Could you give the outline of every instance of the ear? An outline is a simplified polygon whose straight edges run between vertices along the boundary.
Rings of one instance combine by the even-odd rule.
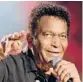
[[[38,40],[35,38],[33,38],[33,44],[36,45],[38,44]]]
[[[35,55],[36,53],[36,57],[39,53],[38,46],[38,42],[37,38],[33,38],[33,50]]]

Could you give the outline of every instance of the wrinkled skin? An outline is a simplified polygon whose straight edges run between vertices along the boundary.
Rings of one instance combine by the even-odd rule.
[[[50,61],[57,57],[57,56],[61,58],[62,59],[61,61],[57,63],[56,68],[50,67],[48,71],[45,72],[45,74],[51,75],[52,73],[55,77],[59,77],[60,82],[67,82],[67,80],[71,77],[73,78],[73,82],[81,82],[80,79],[78,72],[76,68],[75,64],[74,64],[69,61],[63,60],[63,57],[65,53],[68,46],[67,28],[67,25],[65,21],[64,20],[57,17],[49,16],[45,16],[41,17],[41,18],[39,22],[39,27],[38,29],[39,33],[35,39],[34,37],[34,43],[36,46],[39,53],[39,60],[45,64],[45,63],[49,63],[49,61]],[[5,47],[2,46],[2,44],[0,44],[1,47],[0,48],[2,51],[1,57],[0,58],[2,59],[9,54],[16,55],[22,51],[23,42],[26,38],[25,39],[26,33],[24,32],[16,32],[12,34],[4,37],[1,41],[6,43]],[[5,51],[2,50],[4,49]]]
[[[3,59],[4,57],[10,55],[8,54],[14,55],[18,55],[16,54],[21,53],[22,49],[23,43],[24,42],[26,38],[26,34],[25,31],[21,31],[19,32],[15,32],[12,34],[11,34],[4,36],[1,40],[0,47],[0,51],[1,55],[0,53],[0,59]]]
[[[43,62],[43,67],[46,62],[46,65],[50,61],[57,57],[57,56],[61,58],[62,59],[65,53],[68,46],[68,42],[67,31],[67,24],[65,20],[64,22],[64,20],[57,17],[49,16],[45,16],[41,17],[41,18],[38,24],[39,24],[38,31],[39,32],[37,36],[37,38],[35,38],[35,45],[36,45],[39,52],[40,61]],[[60,60],[62,61],[58,62],[55,69],[53,67],[49,67],[51,68],[45,73],[49,75],[53,74],[55,77],[59,77],[60,81],[61,82],[67,82],[67,80],[71,77],[73,78],[73,82],[80,82],[80,80],[78,72],[74,64],[69,61],[64,60]]]

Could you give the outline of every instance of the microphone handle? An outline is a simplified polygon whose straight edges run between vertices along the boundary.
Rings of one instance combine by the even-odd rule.
[[[62,59],[58,57],[54,58],[51,62],[52,66],[55,68],[57,63],[61,61]],[[73,82],[73,78],[72,77],[70,78],[69,79],[67,82]]]
[[[73,82],[73,78],[71,78],[66,82]]]

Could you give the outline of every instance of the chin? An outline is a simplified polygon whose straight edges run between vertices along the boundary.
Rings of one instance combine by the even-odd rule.
[[[54,59],[54,57],[51,57],[44,60],[47,62],[47,63]]]

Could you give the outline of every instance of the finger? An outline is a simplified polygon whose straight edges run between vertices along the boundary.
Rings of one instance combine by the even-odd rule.
[[[6,47],[5,49],[6,45],[7,40],[8,42],[8,36],[4,36],[1,40],[1,44],[3,48],[3,56],[5,52]]]
[[[3,47],[2,44],[0,42],[0,48],[2,51]]]
[[[17,40],[19,39],[20,35],[20,33],[18,32],[14,32],[13,37],[14,38]]]
[[[67,82],[70,78],[71,77],[69,73],[67,73],[64,78],[63,82]]]
[[[7,37],[8,36],[4,36],[1,40],[0,42],[2,42],[6,41]]]
[[[22,49],[21,41],[20,40],[16,40],[12,42],[14,43],[11,45],[11,49],[9,53],[12,55],[16,55],[20,53],[21,53]]]
[[[3,46],[4,46],[7,40],[9,40],[9,38],[10,38],[12,34],[10,34],[5,36],[0,40],[2,41],[0,41]]]
[[[23,29],[21,32],[20,30],[20,35],[19,39],[22,41],[24,41],[26,38],[26,33]]]
[[[56,78],[57,75],[53,68],[50,68],[49,71],[48,70],[45,74],[49,75],[53,74]]]
[[[12,49],[11,45],[13,44],[13,41],[8,41],[7,39],[5,46],[5,51],[4,56],[10,55],[9,54]]]
[[[44,73],[47,75],[51,75],[51,74],[53,70],[52,68],[48,68],[50,69],[46,72]]]
[[[20,40],[17,40],[13,42],[12,46],[11,46],[13,50],[17,50],[21,48],[22,46],[22,44]]]
[[[57,72],[59,69],[60,68],[64,65],[68,64],[70,63],[64,60],[62,60],[56,64],[56,68],[55,71]]]
[[[19,32],[15,32],[11,35],[10,40],[18,40],[20,35],[20,33]]]
[[[0,56],[3,57],[4,55],[3,47],[1,43],[0,44]]]
[[[63,66],[60,66],[60,67],[57,72],[57,73],[59,77],[64,69]]]
[[[60,76],[62,72],[68,69],[70,67],[68,66],[69,64],[68,62],[67,64],[61,65],[57,71],[58,76]]]
[[[67,73],[69,73],[69,69],[64,69],[60,75],[61,82],[62,80],[63,82],[63,80]]]
[[[21,30],[20,33],[20,35],[26,35],[26,32],[23,30]]]
[[[11,38],[12,34],[8,34],[10,35],[5,35],[1,40],[1,42],[5,42],[8,38],[8,40]]]

